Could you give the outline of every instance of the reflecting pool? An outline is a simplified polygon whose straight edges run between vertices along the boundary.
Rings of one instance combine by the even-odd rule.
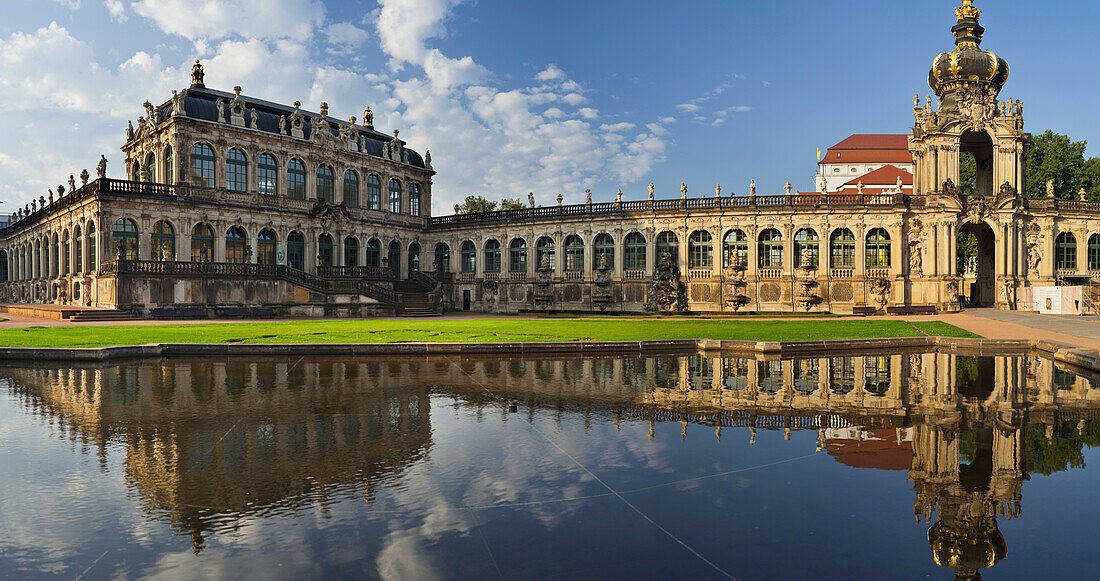
[[[640,579],[1005,579],[1095,576],[1098,561],[1093,530],[1100,514],[1100,385],[1093,376],[1033,355],[988,356],[930,352],[772,360],[713,355],[570,359],[171,359],[84,366],[0,364],[0,578],[123,578]]]

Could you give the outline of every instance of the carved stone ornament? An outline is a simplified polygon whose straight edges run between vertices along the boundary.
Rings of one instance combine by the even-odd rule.
[[[891,283],[889,280],[880,278],[870,281],[870,294],[875,306],[878,310],[882,310],[888,303],[888,298],[891,287]]]
[[[983,196],[970,196],[967,202],[965,222],[969,223],[982,223],[988,216],[988,204]]]
[[[1041,249],[1041,230],[1037,223],[1031,223],[1027,228],[1026,232],[1027,252],[1027,264],[1029,273],[1038,273],[1039,265],[1042,259]]]
[[[972,128],[976,130],[982,130],[991,124],[997,112],[997,90],[989,86],[973,85],[959,90],[957,98],[957,105],[961,115],[968,120]]]

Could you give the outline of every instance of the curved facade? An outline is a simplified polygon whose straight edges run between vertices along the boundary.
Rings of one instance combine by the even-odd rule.
[[[929,78],[938,99],[914,100],[914,125],[908,141],[913,164],[913,186],[889,190],[761,195],[691,198],[621,201],[431,217],[432,158],[407,148],[398,136],[375,132],[369,108],[360,124],[332,119],[322,102],[319,115],[245,96],[206,89],[197,63],[192,86],[157,108],[150,104],[125,141],[127,181],[102,179],[77,187],[75,181],[15,214],[12,225],[0,231],[0,293],[6,302],[50,302],[150,310],[169,305],[277,307],[287,312],[347,314],[399,311],[414,302],[432,310],[543,311],[847,312],[957,310],[965,303],[1031,311],[1043,289],[1100,274],[1100,203],[1023,197],[1028,141],[1021,102],[998,99],[1009,64],[981,47],[980,11],[967,1],[956,13],[956,49],[936,58]],[[975,235],[980,249],[972,273],[959,272],[956,239],[964,231]],[[973,195],[960,195],[960,158],[971,153],[978,165]]]

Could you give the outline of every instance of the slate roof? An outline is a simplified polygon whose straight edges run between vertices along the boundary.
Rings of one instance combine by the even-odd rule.
[[[229,102],[235,98],[235,94],[198,86],[193,86],[186,89],[183,94],[184,106],[187,117],[201,119],[213,122],[217,122],[217,109],[216,102],[219,97],[225,101],[225,116],[229,117]],[[295,108],[283,105],[243,95],[240,95],[247,109],[245,116],[250,126],[251,109],[256,109],[259,130],[279,135],[280,118],[285,116],[289,119]],[[364,139],[364,152],[376,157],[382,157],[383,144],[393,140],[393,136],[356,124],[355,128]],[[313,119],[320,117],[320,113],[299,109],[305,117],[304,130],[306,140],[311,139]],[[406,147],[409,164],[416,167],[426,168],[423,158],[418,152]],[[349,121],[326,116],[325,120],[330,124],[330,132],[337,137],[339,128],[350,125]],[[159,112],[170,112],[172,105],[170,100],[157,108]]]

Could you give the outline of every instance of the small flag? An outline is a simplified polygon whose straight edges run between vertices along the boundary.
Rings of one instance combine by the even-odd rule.
[[[817,161],[820,161],[821,159],[821,152],[820,148],[817,148]]]

